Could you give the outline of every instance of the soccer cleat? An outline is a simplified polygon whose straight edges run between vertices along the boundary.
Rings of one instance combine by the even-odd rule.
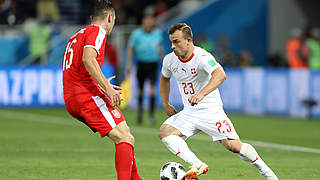
[[[197,179],[200,175],[205,174],[208,172],[209,168],[209,166],[205,164],[202,164],[198,167],[192,167],[188,172],[187,171],[185,175],[186,179]]]
[[[267,180],[278,180],[278,178],[272,170],[268,171],[262,174],[265,178]]]

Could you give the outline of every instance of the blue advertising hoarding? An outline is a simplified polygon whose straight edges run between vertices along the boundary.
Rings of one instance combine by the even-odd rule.
[[[227,79],[219,88],[224,106],[226,111],[261,115],[265,114],[276,115],[282,115],[294,117],[306,117],[308,112],[307,108],[302,103],[303,99],[312,98],[319,103],[313,108],[312,115],[315,117],[320,117],[320,72],[315,72],[304,69],[300,70],[280,69],[252,68],[226,68]],[[34,66],[21,68],[15,67],[0,68],[0,107],[64,107],[62,84],[62,75],[61,68],[55,67],[45,67]],[[172,77],[171,82],[170,101],[174,106],[182,108],[183,106],[176,81]],[[131,76],[132,80],[132,97],[129,106],[133,108],[137,107],[137,81],[133,72]],[[102,69],[105,75],[109,77],[113,75],[113,69],[109,66],[103,66]],[[147,106],[149,102],[148,93],[144,93],[144,105]],[[157,106],[161,108],[161,96],[157,96]],[[149,83],[147,82],[144,92],[148,92]],[[157,92],[159,95],[159,88],[157,87]]]
[[[0,68],[0,107],[63,107],[64,105],[62,83],[62,72],[60,67],[51,67],[31,66],[26,67],[12,67]],[[102,70],[105,75],[109,77],[113,75],[115,70],[110,66],[102,66]]]

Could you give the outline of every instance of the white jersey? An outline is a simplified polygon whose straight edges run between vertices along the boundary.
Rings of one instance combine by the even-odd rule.
[[[173,75],[178,83],[180,94],[181,94],[185,110],[186,109],[197,109],[210,108],[223,105],[220,96],[219,90],[217,89],[208,94],[204,99],[194,106],[191,106],[187,99],[192,95],[199,93],[208,83],[211,77],[211,73],[220,66],[212,55],[203,49],[199,47],[195,46],[194,52],[188,60],[183,61],[177,56],[172,52],[165,56],[163,61],[162,74],[164,77],[169,78]]]

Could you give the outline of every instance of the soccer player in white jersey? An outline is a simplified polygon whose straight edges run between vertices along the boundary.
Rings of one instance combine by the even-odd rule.
[[[265,163],[250,144],[241,142],[232,123],[224,112],[223,107],[218,88],[226,78],[225,72],[212,55],[203,49],[194,45],[192,32],[190,27],[184,23],[178,23],[171,26],[168,32],[173,51],[164,57],[160,83],[160,90],[162,97],[162,104],[169,118],[161,125],[159,132],[159,136],[162,141],[170,151],[191,165],[191,169],[185,175],[187,179],[196,179],[199,175],[208,173],[209,166],[200,160],[188,147],[185,141],[187,138],[201,131],[211,136],[214,141],[219,141],[229,150],[238,155],[242,159],[250,163],[259,170],[260,173],[268,180],[279,180],[274,173]],[[180,93],[183,99],[184,109],[178,113],[176,109],[169,103],[170,79],[173,74],[178,84]]]

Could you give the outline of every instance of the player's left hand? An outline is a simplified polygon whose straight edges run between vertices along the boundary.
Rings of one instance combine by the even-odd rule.
[[[196,105],[204,98],[204,94],[203,96],[200,92],[199,94],[195,94],[189,97],[188,100],[191,105],[192,106]]]
[[[120,93],[121,94],[123,93],[119,90],[122,90],[122,88],[118,86],[114,85],[113,85],[109,82],[116,77],[114,76],[113,76],[107,79],[107,81],[106,88],[103,89],[104,91],[110,99],[113,105],[114,106],[121,105],[121,101],[124,100],[120,97]]]

